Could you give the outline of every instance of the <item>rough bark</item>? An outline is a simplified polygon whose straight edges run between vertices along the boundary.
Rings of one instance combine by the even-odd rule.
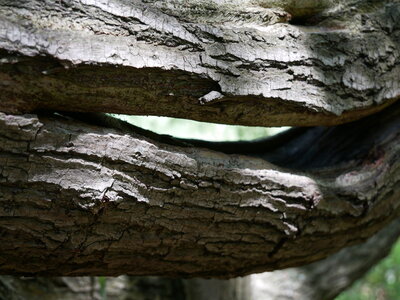
[[[192,279],[184,281],[186,287],[186,295],[188,300],[206,300],[210,299],[227,300],[263,300],[271,299],[278,300],[282,299],[289,300],[329,300],[333,299],[368,271],[375,264],[389,253],[392,246],[400,234],[400,220],[398,219],[361,245],[345,248],[326,259],[302,267],[292,268],[259,274],[254,274],[246,277],[227,280],[218,280]]]
[[[378,111],[399,99],[400,2],[396,1],[246,1],[230,0],[198,1],[194,0],[176,1],[71,0],[51,1],[27,0],[22,1],[0,0],[0,44],[1,54],[0,77],[0,111],[11,113],[31,112],[35,110],[60,110],[172,116],[219,123],[268,126],[291,125],[331,125],[351,121]]]
[[[93,0],[71,1],[0,0],[0,111],[9,114],[0,114],[0,273],[24,275],[150,275],[229,277],[307,264],[332,254],[347,246],[362,242],[399,215],[400,145],[399,103],[379,114],[352,124],[328,128],[296,129],[267,141],[240,143],[212,143],[161,137],[96,115],[89,123],[87,115],[69,116],[65,114],[11,115],[42,110],[166,115],[231,124],[258,125],[334,125],[358,119],[381,110],[399,99],[400,2],[396,1],[267,1],[226,0],[204,1],[154,1]],[[123,296],[147,299],[149,286],[155,288],[158,297],[195,300],[210,299],[210,291],[222,299],[250,299],[286,297],[290,299],[331,299],[379,258],[398,234],[398,222],[386,229],[385,239],[374,238],[360,248],[347,248],[329,258],[304,267],[227,281],[198,279],[122,278]],[[32,298],[31,290],[55,290],[55,300],[63,292],[66,300],[96,296],[91,286],[73,279],[60,278],[50,281],[3,277],[0,281],[0,295]],[[121,282],[115,281],[114,292],[121,293]],[[304,8],[304,2],[323,5]],[[10,293],[16,289],[26,292],[17,295]],[[340,263],[342,268],[325,271]]]
[[[400,172],[399,147],[400,105],[396,104],[383,112],[354,123],[331,128],[304,129],[295,136],[290,132],[272,140],[254,142],[250,150],[259,149],[257,153],[228,154],[195,147],[197,141],[178,141],[164,136],[161,144],[153,134],[152,139],[138,134],[128,124],[118,123],[119,129],[106,129],[107,119],[97,120],[98,126],[55,114],[47,116],[0,114],[0,187],[1,199],[0,225],[2,240],[0,247],[0,273],[34,275],[143,275],[229,277],[302,265],[321,259],[347,246],[362,242],[397,216],[399,212]],[[248,144],[238,143],[238,152],[244,152]],[[216,144],[214,149],[223,148],[228,144]],[[228,148],[236,149],[233,143]]]
[[[157,277],[130,277],[106,278],[105,286],[101,287],[98,279],[85,277],[66,277],[58,278],[38,277],[22,278],[10,276],[0,276],[0,299],[15,300],[35,299],[46,300],[85,300],[102,299],[105,291],[108,299],[125,300],[131,299],[138,300],[152,299],[167,300],[250,300],[273,299],[300,300],[328,300],[333,299],[342,291],[349,286],[379,260],[388,254],[391,246],[396,240],[400,233],[400,220],[398,219],[363,244],[346,248],[324,260],[316,262],[308,266],[277,271],[269,273],[255,274],[242,278],[226,280],[208,279],[172,279]]]

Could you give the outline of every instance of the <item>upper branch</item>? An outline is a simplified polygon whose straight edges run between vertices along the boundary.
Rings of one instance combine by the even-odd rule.
[[[250,1],[228,0],[221,1],[171,0],[124,1],[120,0],[18,1],[0,0],[0,111],[11,113],[30,112],[36,110],[90,111],[171,116],[219,123],[268,126],[289,125],[331,125],[347,122],[375,112],[399,99],[400,2],[387,1]]]

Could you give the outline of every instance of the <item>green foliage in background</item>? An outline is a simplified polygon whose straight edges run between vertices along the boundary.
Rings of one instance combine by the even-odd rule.
[[[400,241],[394,247],[390,255],[369,271],[366,276],[357,282],[347,291],[338,296],[336,300],[400,300]]]
[[[158,117],[124,116],[118,115],[117,117],[135,125],[161,134],[167,134],[178,137],[185,138],[200,139],[216,141],[241,140],[249,140],[264,137],[275,134],[289,127],[273,128],[234,126],[198,122],[172,118]],[[335,300],[400,300],[400,241],[394,248],[390,256],[385,259],[371,270],[364,278],[358,281],[347,291],[338,296]],[[105,279],[102,278],[99,282],[105,292]]]
[[[121,115],[112,115],[142,128],[147,129],[160,134],[166,134],[181,138],[201,139],[205,140],[216,141],[250,140],[272,135],[288,128],[288,127],[267,128],[263,127],[252,127],[240,126],[226,125],[193,121],[173,118],[161,117],[131,116]]]
[[[106,292],[107,286],[107,278],[102,276],[101,277],[97,277],[98,282],[100,287],[100,294],[101,300],[107,300],[107,290]]]

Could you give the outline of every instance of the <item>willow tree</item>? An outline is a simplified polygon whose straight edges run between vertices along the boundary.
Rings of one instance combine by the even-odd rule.
[[[165,299],[252,299],[290,297],[294,299],[332,299],[387,253],[399,233],[400,155],[400,106],[396,102],[400,96],[400,5],[399,1],[233,0],[67,0],[51,1],[29,0],[0,0],[0,254],[0,274],[34,277],[35,281],[2,276],[0,290],[4,298],[23,299],[41,288],[54,292],[50,297],[90,297],[90,289],[71,278],[42,279],[36,276],[84,276],[149,275],[162,277],[125,279],[120,297],[150,298],[153,292]],[[103,113],[167,116],[212,122],[253,126],[293,126],[297,127],[274,137],[250,142],[214,143],[160,136],[109,117]],[[230,278],[286,268],[290,269],[224,281]],[[213,278],[184,280],[180,278]]]

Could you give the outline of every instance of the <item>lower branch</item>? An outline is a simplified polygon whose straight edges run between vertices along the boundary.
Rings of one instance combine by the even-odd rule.
[[[374,264],[389,253],[391,247],[396,240],[400,233],[400,221],[398,218],[383,230],[379,232],[363,244],[346,248],[324,260],[306,266],[267,273],[250,275],[246,277],[227,280],[209,279],[173,279],[158,277],[132,277],[124,276],[101,279],[90,277],[63,277],[59,278],[39,277],[26,277],[0,276],[0,298],[17,300],[36,299],[32,291],[37,295],[39,290],[41,300],[54,299],[73,300],[101,299],[105,293],[109,299],[151,299],[174,300],[207,300],[211,299],[228,300],[256,300],[265,299],[276,300],[280,299],[297,300],[331,300],[365,273]]]

